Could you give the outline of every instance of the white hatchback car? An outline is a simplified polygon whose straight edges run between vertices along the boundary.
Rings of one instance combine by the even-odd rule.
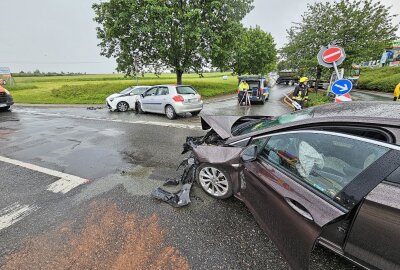
[[[203,108],[203,102],[201,97],[193,87],[184,85],[160,85],[156,86],[153,86],[140,96],[136,106],[138,111],[141,113],[146,112],[159,113],[164,114],[170,119],[175,119],[178,114],[189,113],[193,115],[198,115]]]
[[[118,93],[113,94],[106,98],[106,104],[108,108],[112,111],[117,111],[124,112],[130,109],[134,110],[138,99],[139,99],[140,94],[143,94],[146,90],[150,88],[150,86],[134,86],[126,89]]]

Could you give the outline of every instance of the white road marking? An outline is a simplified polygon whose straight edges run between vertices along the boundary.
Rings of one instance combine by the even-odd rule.
[[[49,116],[58,117],[67,117],[77,119],[81,119],[99,121],[111,122],[126,123],[134,124],[151,125],[169,127],[187,129],[202,129],[201,125],[196,125],[184,124],[165,122],[149,121],[134,121],[115,119],[110,119],[100,118],[81,116],[67,114],[55,113],[45,113],[29,110],[17,109],[14,111],[18,112],[27,113],[37,115]]]
[[[48,186],[47,190],[56,193],[60,193],[65,194],[78,186],[88,182],[87,180],[78,177],[74,177],[72,178],[70,177],[69,179],[65,178],[60,179],[57,181],[53,183]]]
[[[12,159],[6,157],[0,156],[0,161],[4,162],[29,169],[35,171],[60,178],[59,180],[51,184],[47,188],[47,190],[56,193],[60,193],[64,194],[81,185],[88,182],[88,180],[75,176],[42,167],[32,164]]]
[[[15,203],[1,210],[0,211],[0,231],[8,227],[21,220],[27,216],[34,211],[35,211],[40,207],[33,205],[32,206],[26,205],[20,205],[19,203]]]

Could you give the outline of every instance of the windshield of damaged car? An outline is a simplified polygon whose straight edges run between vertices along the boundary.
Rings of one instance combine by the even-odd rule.
[[[295,113],[293,113],[282,115],[276,118],[270,119],[265,119],[252,121],[241,125],[234,131],[233,130],[233,135],[236,136],[242,135],[250,133],[268,128],[280,125],[298,121],[306,119],[312,118],[314,109],[310,109],[306,109]]]

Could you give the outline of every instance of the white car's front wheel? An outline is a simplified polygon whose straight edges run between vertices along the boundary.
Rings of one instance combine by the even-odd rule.
[[[127,102],[122,101],[118,103],[117,106],[117,110],[121,112],[126,112],[129,108],[129,106]]]
[[[168,119],[172,119],[171,120],[176,118],[177,116],[177,115],[174,108],[170,105],[167,105],[165,109],[165,113]]]

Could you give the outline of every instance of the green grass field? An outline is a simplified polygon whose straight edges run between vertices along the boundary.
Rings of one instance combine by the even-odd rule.
[[[137,85],[135,84],[144,85],[173,84],[177,82],[174,74],[163,74],[158,78],[152,74],[147,74],[143,77],[139,77],[138,82],[134,79],[130,79],[126,78],[122,75],[90,75],[74,76],[32,77],[15,77],[15,86],[5,86],[12,94],[16,103],[45,104],[101,104],[105,102],[105,98],[112,93],[119,92],[127,87]],[[220,95],[235,93],[237,86],[237,80],[236,76],[229,76],[229,80],[222,80],[224,73],[206,73],[202,79],[196,74],[188,74],[184,75],[183,80],[184,84],[192,85],[204,98],[214,97]]]

